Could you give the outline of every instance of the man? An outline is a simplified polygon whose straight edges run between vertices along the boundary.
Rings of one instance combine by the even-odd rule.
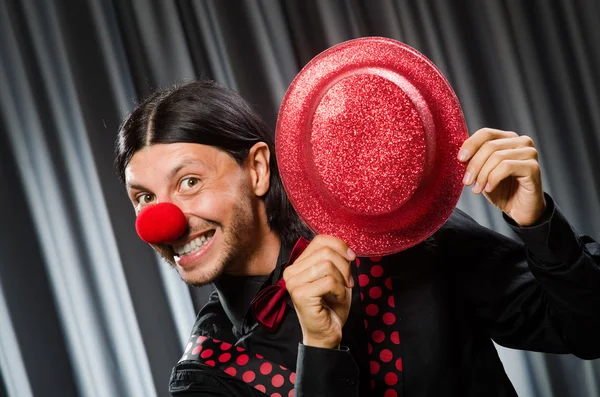
[[[173,369],[169,391],[176,396],[230,396],[293,395],[276,391],[288,381],[295,384],[295,396],[462,396],[516,396],[491,341],[513,348],[573,354],[584,359],[600,358],[600,245],[587,236],[577,236],[550,197],[543,192],[536,151],[530,138],[488,128],[475,132],[463,145],[458,158],[467,164],[464,182],[504,212],[506,220],[525,243],[519,243],[480,226],[458,209],[432,237],[408,250],[381,258],[357,258],[344,242],[330,236],[313,236],[296,214],[287,199],[279,177],[272,138],[262,121],[238,95],[209,81],[197,81],[155,93],[131,113],[119,132],[116,163],[136,212],[159,202],[172,202],[184,212],[188,229],[179,239],[152,246],[174,266],[187,284],[196,286],[214,283],[217,291],[199,314],[183,359]],[[260,324],[250,304],[258,294],[279,283],[283,277],[289,293],[288,307],[279,325],[271,329]],[[392,332],[389,337],[365,327],[375,318],[364,307],[391,312],[385,324]],[[291,250],[300,237],[312,240],[303,251]],[[386,343],[402,353],[391,362]],[[258,364],[253,371],[244,369],[251,357]],[[256,379],[268,374],[271,385]],[[392,365],[394,370],[382,374],[384,365]],[[377,350],[381,360],[372,357]]]

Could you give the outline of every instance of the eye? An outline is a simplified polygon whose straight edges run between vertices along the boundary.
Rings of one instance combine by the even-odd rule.
[[[136,200],[139,204],[148,204],[152,203],[155,199],[155,196],[152,194],[147,193],[137,197]]]
[[[200,182],[198,178],[190,177],[182,180],[180,184],[180,190],[188,190],[193,188],[199,184],[199,182]]]

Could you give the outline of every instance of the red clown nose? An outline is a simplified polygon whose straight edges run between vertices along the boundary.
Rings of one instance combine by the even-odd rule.
[[[164,202],[148,206],[141,211],[136,220],[136,230],[140,238],[147,243],[152,244],[157,244],[177,240],[184,233],[187,223],[185,216],[181,210],[174,204],[168,202]]]

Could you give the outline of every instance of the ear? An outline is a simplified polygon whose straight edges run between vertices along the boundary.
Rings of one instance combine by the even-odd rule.
[[[257,142],[250,150],[244,162],[244,165],[248,172],[252,190],[256,196],[261,197],[266,194],[270,186],[270,150],[268,146],[265,142]]]

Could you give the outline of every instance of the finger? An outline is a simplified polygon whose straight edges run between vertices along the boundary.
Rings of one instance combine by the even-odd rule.
[[[303,258],[299,258],[291,266],[287,266],[284,272],[283,277],[286,282],[297,274],[320,262],[328,261],[335,265],[343,275],[350,286],[352,282],[352,275],[349,261],[337,251],[328,246],[322,246]]]
[[[470,159],[480,148],[485,142],[496,139],[517,137],[518,135],[513,132],[487,128],[483,128],[477,131],[464,142],[461,147],[458,154],[458,161],[464,162]]]
[[[312,301],[316,305],[324,303],[321,301],[327,297],[327,305],[342,319],[346,317],[343,313],[349,303],[347,297],[349,290],[339,283],[331,276],[326,276],[311,283],[298,287],[292,297],[299,315],[303,314],[304,305],[295,302],[308,302]]]
[[[329,235],[316,235],[308,246],[298,258],[298,260],[302,259],[310,254],[314,251],[322,247],[329,247],[337,252],[344,257],[350,261],[354,260],[356,257],[356,255],[343,240],[337,238]]]
[[[538,161],[533,159],[527,160],[505,160],[501,162],[491,171],[487,180],[485,191],[489,193],[493,191],[503,180],[510,176],[515,177],[531,177],[534,182],[540,181],[541,175],[540,167]]]
[[[527,147],[533,147],[533,141],[528,136],[519,136],[515,137],[495,139],[484,142],[476,153],[472,157],[467,166],[463,182],[467,186],[472,184],[476,180],[481,169],[491,155],[495,152],[503,150]]]
[[[297,261],[292,266],[288,266],[284,271],[283,277],[287,285],[290,280],[294,278],[299,274],[309,270],[321,263],[327,263],[336,268],[341,275],[344,281],[343,284],[351,288],[354,284],[350,263],[336,252],[330,251],[324,246],[320,251],[316,251],[312,256],[306,258],[302,261]]]
[[[472,189],[473,193],[477,194],[484,190],[487,186],[489,174],[503,161],[510,160],[528,160],[530,159],[537,160],[538,156],[537,150],[532,147],[523,147],[523,148],[499,150],[492,153],[487,159],[487,160],[478,173],[476,182]]]
[[[299,287],[325,277],[330,276],[342,285],[350,287],[347,280],[337,267],[331,261],[322,261],[303,270],[287,280],[286,281],[286,287],[290,292]]]

